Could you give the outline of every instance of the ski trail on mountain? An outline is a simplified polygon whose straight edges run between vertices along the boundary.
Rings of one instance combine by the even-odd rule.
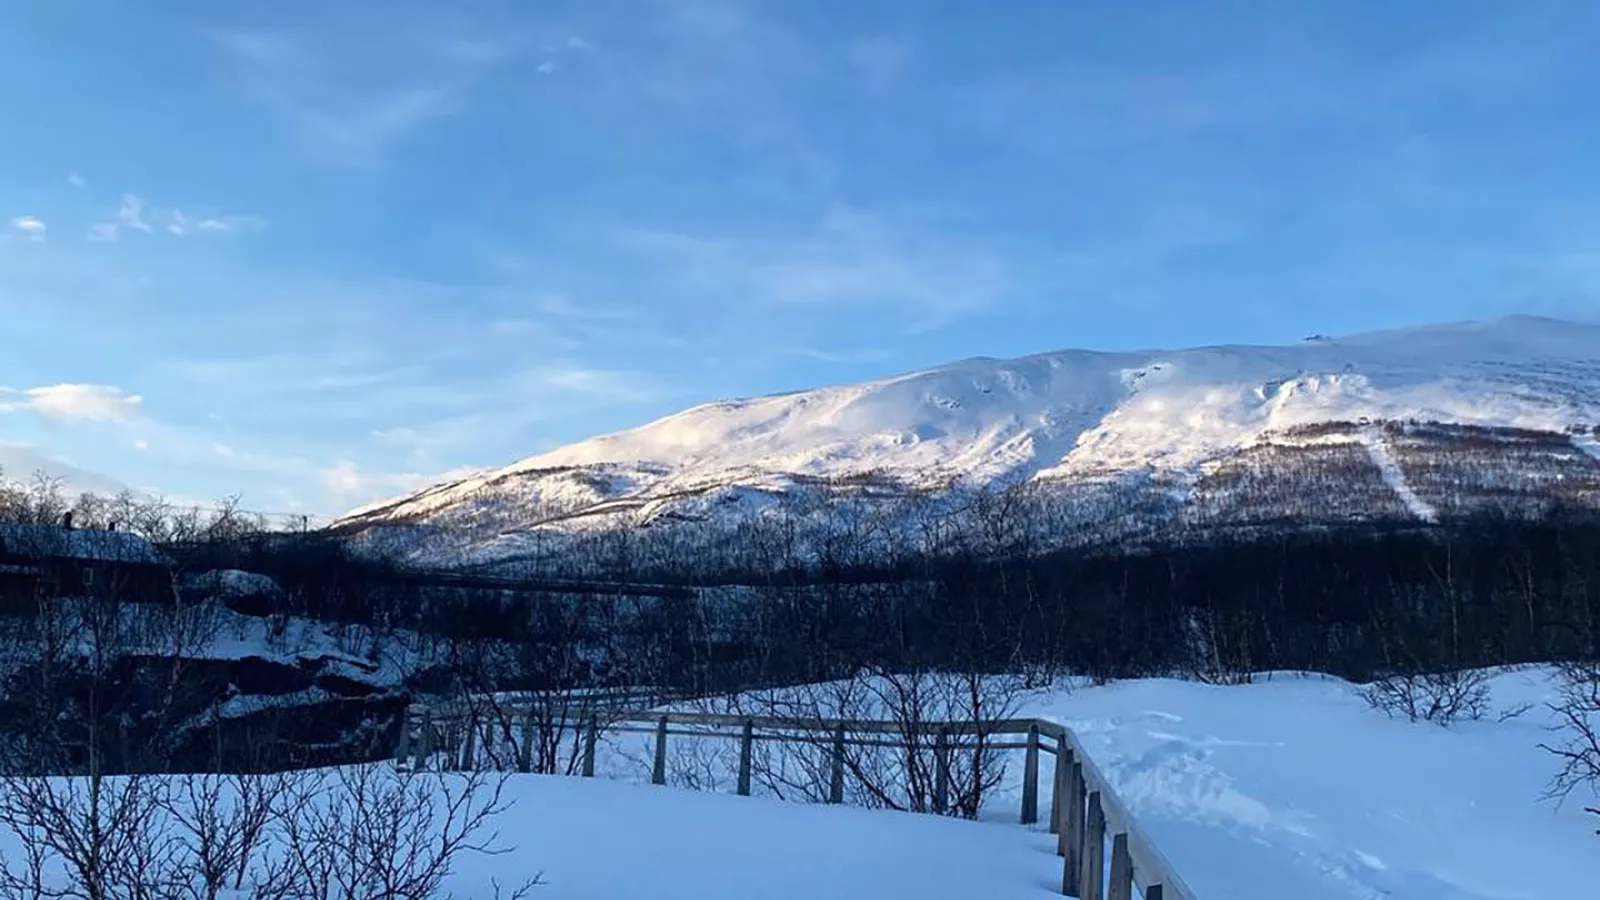
[[[1591,434],[1577,434],[1572,436],[1572,442],[1577,449],[1600,461],[1600,439]]]
[[[1403,472],[1389,453],[1383,442],[1380,430],[1375,426],[1368,426],[1360,430],[1360,440],[1373,462],[1378,468],[1383,481],[1396,495],[1413,515],[1425,521],[1436,522],[1438,518],[1437,510],[1417,495],[1407,482]]]

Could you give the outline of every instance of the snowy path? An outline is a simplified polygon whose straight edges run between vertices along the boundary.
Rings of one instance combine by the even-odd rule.
[[[1350,685],[1336,680],[1288,676],[1260,685],[1221,687],[1171,681],[1126,682],[1055,698],[1039,710],[1073,728],[1149,834],[1203,900],[1280,900],[1523,900],[1591,896],[1600,880],[1600,824],[1581,810],[1594,799],[1576,796],[1561,808],[1540,799],[1557,766],[1539,744],[1552,739],[1542,706],[1511,722],[1467,722],[1449,728],[1391,720],[1367,707]],[[1497,705],[1540,702],[1552,694],[1544,672],[1500,676],[1495,685]]]
[[[1360,430],[1360,439],[1373,462],[1378,468],[1385,484],[1389,486],[1412,514],[1425,521],[1437,522],[1437,512],[1433,506],[1424,501],[1414,492],[1406,481],[1403,472],[1390,455],[1382,440],[1382,435],[1376,427],[1369,426]]]

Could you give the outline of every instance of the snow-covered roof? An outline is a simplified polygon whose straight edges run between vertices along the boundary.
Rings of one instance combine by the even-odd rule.
[[[149,542],[135,534],[93,529],[68,529],[51,525],[27,524],[0,524],[0,552],[17,556],[39,558],[65,558],[136,564],[162,564],[166,562]]]
[[[215,570],[189,574],[182,579],[183,588],[209,592],[226,597],[269,597],[281,594],[281,589],[273,579],[266,575],[238,570]]]

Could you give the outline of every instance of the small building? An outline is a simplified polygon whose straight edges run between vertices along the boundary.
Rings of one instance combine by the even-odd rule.
[[[175,599],[171,565],[148,541],[137,535],[113,530],[71,528],[70,520],[62,525],[0,523],[0,607],[14,611],[27,610],[38,598],[53,596],[114,596],[126,602],[172,603]]]

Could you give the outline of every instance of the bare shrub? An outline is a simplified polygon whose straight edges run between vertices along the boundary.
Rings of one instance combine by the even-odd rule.
[[[252,893],[263,900],[431,900],[442,896],[442,883],[464,855],[503,854],[511,849],[500,844],[493,820],[508,808],[503,796],[505,776],[479,771],[460,773],[404,773],[384,763],[302,774],[292,785],[268,842],[267,860],[253,880]],[[510,896],[523,897],[538,883],[537,877],[516,888]]]
[[[1561,736],[1557,742],[1540,746],[1559,757],[1563,768],[1550,785],[1549,795],[1552,799],[1565,800],[1574,790],[1587,786],[1600,795],[1600,663],[1575,663],[1563,666],[1560,674],[1562,685],[1558,701],[1549,705],[1557,720],[1556,730]],[[1600,816],[1600,807],[1585,807],[1588,812]]]
[[[1369,705],[1393,717],[1404,717],[1413,722],[1426,721],[1445,727],[1462,720],[1480,721],[1489,712],[1490,700],[1489,675],[1481,669],[1417,674],[1401,674],[1378,680],[1361,688],[1360,693]]]
[[[183,896],[197,900],[216,900],[225,890],[240,890],[260,863],[260,854],[276,821],[288,811],[284,807],[298,776],[287,772],[262,775],[242,774],[225,775],[201,774],[182,777],[165,799],[174,839],[182,850],[179,868],[182,875]]]
[[[505,853],[493,821],[508,807],[502,796],[503,778],[486,773],[410,775],[384,763],[339,769],[265,775],[130,776],[109,779],[13,777],[0,797],[0,824],[18,839],[23,851],[18,858],[0,857],[0,897],[11,900],[211,900],[236,893],[262,900],[435,900],[444,896],[442,884],[465,855]],[[507,899],[524,897],[539,881],[535,877],[510,892]]]
[[[0,825],[17,837],[25,849],[21,862],[0,856],[0,895],[10,900],[61,898],[65,900],[111,900],[176,896],[181,877],[178,847],[170,840],[163,779],[147,776],[63,778],[29,775],[8,777],[0,794]]]
[[[752,781],[778,798],[817,802],[830,800],[836,755],[842,749],[844,801],[860,806],[976,818],[986,797],[1005,779],[1006,763],[995,728],[1016,714],[1028,689],[1025,676],[972,673],[863,671],[850,679],[757,692],[712,702],[713,712],[785,719],[796,724],[784,742],[758,742],[752,752]],[[696,757],[684,772],[703,777],[707,760]],[[850,722],[884,723],[882,728],[849,727]],[[840,721],[845,722],[843,735],[829,731]],[[731,755],[720,749],[715,758],[725,760]],[[842,748],[835,745],[836,737],[844,737]]]

